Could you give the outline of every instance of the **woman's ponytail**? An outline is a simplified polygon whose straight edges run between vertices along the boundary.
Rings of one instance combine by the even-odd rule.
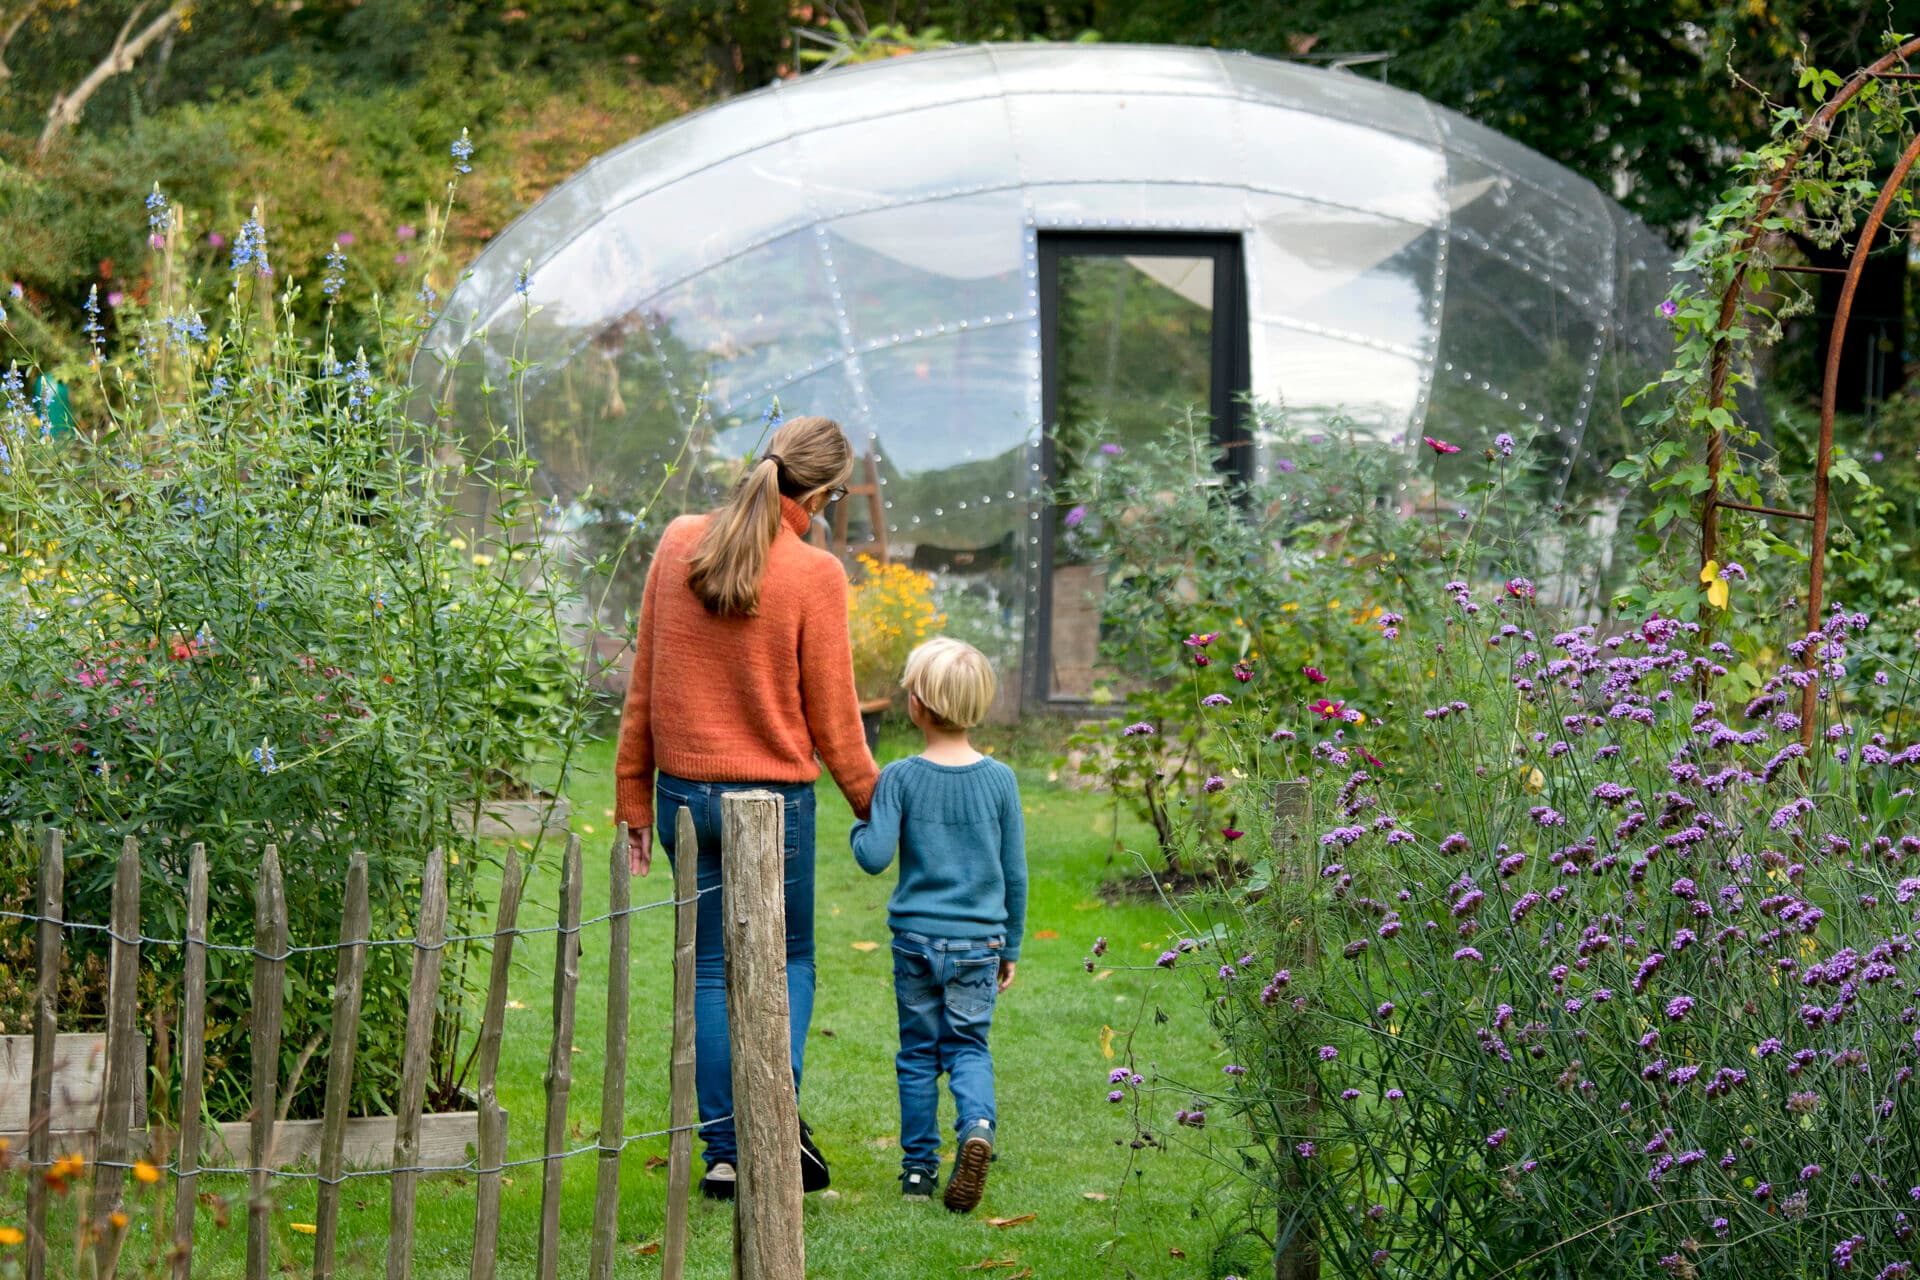
[[[714,513],[689,565],[688,585],[709,612],[721,616],[747,616],[756,613],[770,549],[780,530],[782,496],[798,499],[845,483],[853,469],[852,451],[838,423],[822,416],[791,419],[773,434],[766,449],[723,506]]]

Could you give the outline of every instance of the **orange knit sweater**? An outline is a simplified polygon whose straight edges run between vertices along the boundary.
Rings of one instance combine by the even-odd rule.
[[[811,521],[799,503],[782,498],[783,525],[770,550],[756,616],[720,618],[709,613],[687,585],[688,565],[710,517],[679,517],[666,528],[649,570],[639,618],[636,652],[622,716],[615,769],[617,819],[636,829],[653,823],[655,770],[700,782],[808,783],[820,775],[816,751],[859,817],[866,817],[879,770],[866,747],[853,677],[846,573],[836,556],[802,541]]]

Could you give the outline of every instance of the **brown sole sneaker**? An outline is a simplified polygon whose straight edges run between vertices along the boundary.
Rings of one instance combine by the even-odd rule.
[[[970,1212],[978,1206],[983,1196],[993,1152],[992,1141],[976,1130],[962,1142],[944,1193],[943,1202],[949,1210],[960,1213]]]

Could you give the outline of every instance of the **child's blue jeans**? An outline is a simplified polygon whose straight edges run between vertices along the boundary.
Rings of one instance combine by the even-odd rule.
[[[938,1116],[940,1075],[945,1072],[955,1102],[957,1130],[980,1120],[996,1125],[993,1068],[988,1038],[997,990],[1002,939],[946,939],[899,931],[894,936],[893,955],[900,1042],[896,1063],[901,1116],[902,1166],[936,1170],[941,1155]]]
[[[815,994],[814,900],[815,862],[815,794],[812,784],[702,783],[659,774],[655,785],[658,841],[670,860],[687,853],[697,853],[698,904],[695,961],[695,1077],[706,1164],[737,1162],[723,932],[721,835],[723,795],[732,792],[764,789],[784,798],[785,920],[792,1069],[796,1093],[801,1084],[804,1050]],[[677,814],[682,805],[692,812],[698,850],[675,849]]]

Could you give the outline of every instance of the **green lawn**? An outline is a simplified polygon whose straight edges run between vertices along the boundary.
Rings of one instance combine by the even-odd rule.
[[[1023,771],[1032,887],[1028,938],[1017,984],[999,1005],[993,1034],[1001,1115],[1001,1151],[981,1210],[961,1218],[934,1204],[903,1205],[897,1193],[897,1114],[891,1061],[896,1043],[884,906],[893,879],[862,874],[846,849],[848,809],[828,784],[821,791],[817,904],[820,979],[802,1107],[832,1165],[837,1198],[806,1198],[808,1275],[841,1280],[950,1276],[986,1259],[1017,1259],[1017,1266],[981,1273],[1008,1277],[1030,1266],[1033,1277],[1218,1277],[1228,1268],[1209,1260],[1216,1174],[1195,1154],[1150,1151],[1130,1176],[1124,1117],[1107,1102],[1102,1027],[1124,1032],[1158,1007],[1143,975],[1121,971],[1095,981],[1081,964],[1094,935],[1107,934],[1122,965],[1160,951],[1168,932],[1162,912],[1144,904],[1109,905],[1100,884],[1113,875],[1110,802],[1048,785],[1044,771]],[[636,916],[626,1131],[652,1131],[666,1126],[671,984],[671,913],[663,910]],[[510,1158],[537,1155],[544,1103],[541,1079],[548,1048],[553,936],[543,934],[520,945],[501,1073],[501,1096],[510,1113]],[[592,1141],[597,1130],[605,1019],[605,933],[602,925],[585,935],[571,1117],[574,1146]],[[466,1275],[474,1201],[470,1178],[445,1176],[421,1184],[416,1274],[432,1280]],[[668,1150],[665,1138],[629,1146],[624,1162],[617,1274],[658,1275],[658,1256],[640,1251],[661,1234],[666,1172],[647,1165]],[[598,743],[586,754],[572,790],[588,873],[585,914],[606,910],[611,747]],[[342,1234],[343,1275],[382,1275],[386,1233],[386,1182],[373,1179],[349,1184]],[[505,1192],[500,1275],[533,1274],[540,1193],[537,1169],[515,1173]],[[564,1185],[562,1276],[586,1274],[596,1158],[571,1160]],[[1154,1045],[1186,1045],[1186,1060],[1158,1064],[1178,1078],[1216,1074],[1221,1059],[1196,1008],[1175,1002]],[[290,1226],[313,1221],[311,1184],[286,1184],[276,1191],[274,1234],[289,1274],[309,1270],[313,1240]],[[689,1276],[729,1275],[731,1210],[696,1198]],[[199,1275],[237,1276],[244,1243],[244,1190],[228,1184],[235,1221],[223,1231],[203,1209]],[[550,853],[531,875],[523,925],[552,922],[558,870]],[[635,885],[637,903],[669,894],[665,859],[652,877]],[[986,1219],[1030,1215],[1028,1223],[997,1230]],[[890,739],[883,757],[910,749]]]

